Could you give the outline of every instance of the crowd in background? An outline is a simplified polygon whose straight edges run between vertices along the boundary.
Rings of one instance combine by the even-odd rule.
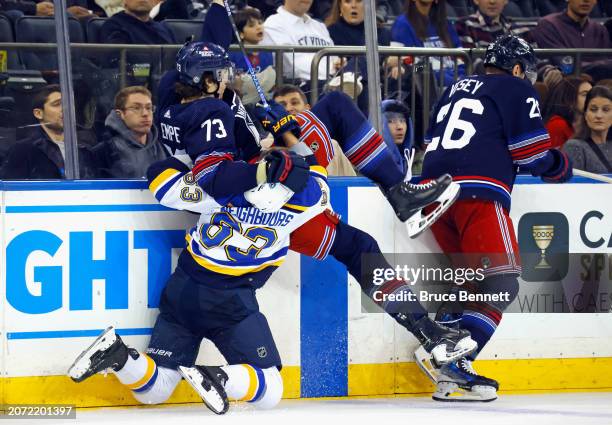
[[[521,36],[537,48],[612,48],[612,2],[589,0],[464,0],[380,0],[376,3],[378,39],[380,46],[484,48],[501,34],[511,33]],[[143,53],[129,53],[127,61],[133,68],[123,88],[114,85],[102,86],[102,78],[76,83],[80,178],[130,178],[143,177],[149,164],[166,156],[154,124],[155,75],[163,71]],[[540,95],[540,109],[554,147],[568,152],[577,168],[599,173],[612,173],[612,144],[609,133],[612,122],[612,66],[609,60],[586,54],[580,64],[583,74],[575,75],[573,56],[551,57],[541,61],[536,88]],[[231,2],[241,39],[246,45],[365,46],[364,0],[242,0]],[[414,147],[423,155],[421,115],[430,113],[419,108],[423,93],[410,93],[411,79],[422,77],[411,72],[422,58],[390,56],[381,60],[381,76],[368,76],[364,60],[331,57],[330,63],[322,61],[318,72],[320,91],[342,90],[352,97],[364,113],[368,113],[367,84],[384,84],[387,98],[382,105],[386,141],[396,145],[402,154]],[[60,89],[57,84],[57,73],[45,72],[39,88],[28,96],[26,124],[15,128],[0,118],[0,137],[0,179],[53,179],[65,177],[65,152]],[[206,11],[206,3],[190,0],[68,0],[68,12],[85,26],[96,17],[105,17],[92,42],[107,44],[178,44],[183,42],[167,23],[169,19],[201,19]],[[309,109],[307,95],[311,82],[311,63],[315,53],[287,53],[277,58],[270,52],[256,50],[248,54],[267,97],[280,103],[292,114]],[[0,14],[5,15],[15,34],[24,16],[52,16],[54,4],[48,1],[0,0]],[[467,73],[466,65],[446,57],[427,59],[436,81],[445,82],[433,92],[439,95],[444,88]],[[233,88],[240,93],[247,108],[259,100],[254,84],[246,73],[246,62],[240,53],[232,53],[231,57],[239,72]],[[101,54],[92,61],[76,57],[75,69],[82,65],[84,74],[117,66],[117,56]],[[0,111],[8,113],[14,106],[3,91],[12,72],[28,70],[25,54],[15,68],[4,65],[7,77],[0,80]],[[340,156],[332,166],[332,175],[356,175],[350,164]],[[275,60],[283,60],[283,85],[277,85]],[[410,111],[410,95],[417,97],[417,110]],[[476,59],[473,72],[482,72]],[[418,158],[414,165],[418,173]]]

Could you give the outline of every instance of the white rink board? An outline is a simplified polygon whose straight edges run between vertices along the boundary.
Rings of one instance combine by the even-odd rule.
[[[151,327],[157,310],[147,306],[148,250],[134,248],[136,232],[159,230],[183,231],[196,220],[193,215],[166,211],[70,212],[49,212],[7,213],[7,208],[29,206],[103,205],[128,206],[158,205],[148,191],[137,189],[117,190],[35,190],[2,192],[2,289],[1,306],[2,350],[0,368],[5,376],[39,376],[64,374],[71,358],[92,338],[53,338],[7,339],[7,334],[87,329],[102,329],[111,324],[119,328],[141,329]],[[606,314],[512,314],[505,317],[494,339],[483,353],[483,358],[493,359],[582,357],[612,357],[612,322]],[[582,243],[579,234],[580,221],[588,211],[597,210],[603,213],[603,219],[589,221],[586,232],[591,240],[609,239],[612,231],[612,191],[608,185],[573,184],[562,186],[536,185],[516,185],[512,215],[516,227],[523,213],[555,211],[563,213],[569,221],[571,252],[612,252],[611,248],[590,249]],[[91,232],[93,259],[103,260],[110,231],[127,235],[124,248],[128,254],[128,268],[113,271],[128,277],[127,308],[108,309],[106,305],[106,283],[104,279],[93,279],[90,308],[71,311],[71,269],[83,266],[70,263],[70,234]],[[410,361],[415,340],[389,318],[381,314],[368,315],[361,313],[359,286],[350,278],[348,314],[348,357],[351,364],[369,364]],[[28,294],[38,298],[51,287],[36,281],[34,269],[58,274],[61,266],[61,306],[53,311],[35,313],[20,311],[7,301],[6,248],[18,235],[34,230],[53,235],[60,243],[54,255],[34,250],[27,257],[24,269]],[[260,307],[267,315],[285,365],[300,366],[300,263],[298,254],[291,254],[286,262],[260,292]],[[384,252],[433,252],[438,250],[429,232],[414,242],[408,239],[403,225],[397,221],[378,189],[371,187],[350,187],[348,191],[348,221],[353,225],[368,231],[377,239]],[[223,360],[207,344],[201,355],[202,360],[215,363]],[[148,340],[146,335],[126,336],[127,342],[144,349]],[[38,247],[42,240],[31,240],[22,245]],[[174,249],[173,263],[180,249]]]
[[[494,337],[480,355],[479,359],[556,358],[611,357],[612,353],[612,322],[610,314],[558,314],[513,313],[505,315]],[[592,219],[586,225],[586,235],[591,240],[603,239],[612,242],[612,187],[604,184],[577,184],[569,185],[519,184],[514,187],[511,214],[516,233],[520,217],[527,212],[561,212],[568,218],[569,226],[570,252],[580,253],[595,252],[606,252],[612,255],[612,247],[590,248],[584,244],[579,234],[580,222],[587,212],[594,210],[602,212],[604,216],[602,220]],[[390,357],[399,362],[414,361],[412,354],[417,345],[416,339],[386,315],[361,313],[359,286],[355,282],[349,289],[349,359],[352,364],[389,362]],[[432,233],[428,231],[416,240],[410,240],[403,225],[394,219],[392,210],[384,200],[378,189],[373,187],[354,187],[349,189],[349,224],[366,230],[376,238],[383,252],[408,253],[440,252]],[[371,342],[376,335],[382,335],[385,340],[394,340],[395,346],[393,351],[386,345],[378,345]],[[394,232],[387,231],[389,223],[394,223]]]

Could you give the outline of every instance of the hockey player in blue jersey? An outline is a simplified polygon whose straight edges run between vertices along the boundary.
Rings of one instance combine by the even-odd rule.
[[[142,403],[161,403],[170,396],[182,376],[190,382],[213,412],[222,413],[227,410],[227,397],[249,401],[262,408],[274,407],[282,395],[282,383],[279,373],[281,362],[265,317],[258,311],[255,292],[282,261],[287,252],[290,233],[323,211],[328,202],[324,173],[315,165],[308,180],[304,178],[304,159],[285,152],[272,152],[262,164],[248,164],[239,160],[232,123],[231,105],[218,96],[224,77],[232,75],[223,53],[210,43],[195,43],[182,49],[173,78],[177,102],[168,101],[173,95],[169,92],[160,98],[167,104],[159,110],[166,140],[175,142],[175,151],[182,150],[195,164],[193,169],[174,157],[152,166],[148,174],[151,189],[164,206],[201,213],[199,224],[189,232],[186,249],[181,254],[177,268],[165,288],[160,305],[160,311],[146,355],[127,347],[111,327],[79,356],[69,371],[70,377],[79,382],[102,370],[111,369]],[[426,323],[421,330],[431,338],[430,351],[457,356],[458,349],[468,352],[474,348],[458,345],[472,342],[465,332],[452,331],[436,325],[424,316],[410,318],[411,313],[398,311],[404,321]],[[193,367],[200,340],[204,337],[212,339],[230,364],[221,368]],[[256,199],[265,188],[281,182],[295,196],[288,202],[282,198],[277,210],[265,211],[270,208],[268,199]],[[386,305],[387,309],[398,309],[397,305]],[[237,174],[241,181],[233,182]]]
[[[446,306],[439,311],[437,319],[444,323],[455,323],[462,329],[468,330],[478,343],[478,350],[457,362],[438,367],[422,359],[418,362],[424,371],[438,384],[433,399],[444,401],[491,401],[497,397],[498,383],[494,380],[478,375],[472,367],[472,362],[491,338],[501,320],[503,312],[515,298],[519,289],[518,277],[521,272],[520,259],[513,225],[509,214],[512,188],[518,169],[528,172],[548,182],[561,183],[572,178],[572,165],[567,156],[560,150],[551,149],[549,136],[542,122],[537,94],[532,85],[536,76],[534,50],[523,40],[511,34],[500,37],[487,48],[484,63],[487,75],[467,77],[450,86],[444,93],[434,110],[426,139],[428,145],[424,160],[422,177],[428,179],[443,173],[450,173],[461,186],[460,198],[431,228],[443,252],[451,254],[463,254],[469,264],[459,264],[460,267],[484,268],[485,280],[473,285],[471,292],[482,294],[509,294],[497,302],[467,302],[460,306]],[[456,307],[462,308],[462,314],[456,311]]]

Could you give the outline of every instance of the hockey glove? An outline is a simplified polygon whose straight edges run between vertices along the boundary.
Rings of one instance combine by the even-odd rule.
[[[551,183],[564,183],[571,179],[573,175],[572,170],[572,163],[570,158],[562,151],[555,149],[548,150],[553,157],[553,164],[548,171],[542,174],[542,180]]]
[[[265,158],[266,170],[266,182],[271,183],[281,183],[294,192],[297,193],[303,190],[307,184],[309,176],[309,167],[304,158],[292,152],[278,150],[270,152]]]
[[[290,131],[294,134],[296,138],[300,138],[300,127],[294,115],[288,113],[283,106],[273,101],[269,102],[270,109],[269,111],[263,108],[262,104],[257,104],[254,113],[256,117],[261,123],[265,130],[269,131],[274,137],[277,143],[284,132]]]

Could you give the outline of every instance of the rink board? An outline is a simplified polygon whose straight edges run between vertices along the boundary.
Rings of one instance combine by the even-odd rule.
[[[159,294],[183,244],[184,231],[196,221],[193,215],[160,208],[141,181],[107,181],[103,182],[2,182],[2,275],[1,314],[0,391],[2,403],[73,403],[84,406],[136,404],[132,396],[111,376],[97,376],[78,386],[63,375],[75,356],[106,326],[113,324],[131,345],[145,349],[155,316]],[[319,262],[292,254],[259,294],[261,310],[266,313],[284,363],[283,374],[286,398],[430,392],[431,388],[410,357],[417,341],[385,315],[361,313],[359,286],[334,259]],[[477,364],[478,370],[499,379],[503,390],[594,390],[612,388],[612,375],[601,371],[612,370],[612,322],[608,314],[512,314],[506,314],[492,342],[486,348]],[[528,213],[561,213],[568,221],[569,252],[612,253],[608,244],[612,231],[612,191],[609,186],[582,181],[562,186],[547,185],[530,178],[519,178],[513,197],[512,217],[516,229],[522,216]],[[365,179],[331,179],[333,207],[351,224],[368,231],[376,238],[384,252],[435,252],[438,248],[429,233],[414,241],[408,239],[404,226],[396,220],[380,192]],[[199,359],[202,364],[223,364],[223,359],[212,345],[204,340]],[[171,402],[198,401],[190,389],[183,385],[174,395]]]

